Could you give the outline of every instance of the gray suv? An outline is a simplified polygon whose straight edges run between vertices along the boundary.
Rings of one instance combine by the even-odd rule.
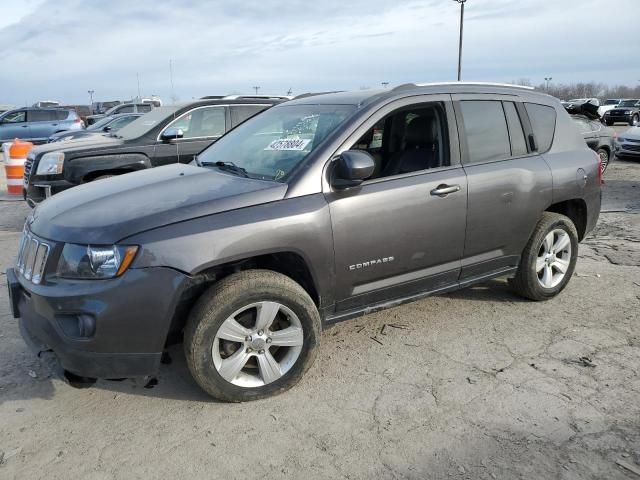
[[[34,143],[45,143],[51,135],[60,132],[72,130],[80,130],[84,128],[84,123],[74,110],[57,108],[22,108],[8,111],[0,115],[0,142],[9,141],[17,138],[30,141]]]
[[[278,105],[246,121],[199,154],[192,165],[175,164],[102,180],[63,192],[40,204],[26,222],[15,269],[6,271],[12,308],[27,342],[40,351],[54,351],[64,368],[78,376],[110,378],[148,376],[157,372],[164,349],[173,342],[183,341],[187,363],[196,382],[210,395],[226,401],[247,401],[279,393],[295,385],[314,361],[323,328],[332,323],[502,276],[508,277],[515,293],[535,301],[551,299],[565,288],[575,268],[579,242],[596,226],[601,204],[601,172],[598,156],[587,147],[559,100],[528,89],[497,85],[455,83],[400,86],[394,89],[308,96]]]

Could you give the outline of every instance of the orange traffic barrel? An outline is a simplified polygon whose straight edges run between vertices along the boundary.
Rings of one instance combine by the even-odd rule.
[[[11,144],[8,150],[9,152],[9,157],[5,159],[5,169],[7,181],[7,193],[10,195],[22,196],[24,171],[27,156],[33,147],[32,143],[16,139]]]

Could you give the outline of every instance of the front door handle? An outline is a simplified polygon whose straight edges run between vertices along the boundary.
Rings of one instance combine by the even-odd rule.
[[[461,188],[460,185],[450,185],[442,184],[429,192],[433,196],[438,196],[443,197],[451,193],[459,192]]]

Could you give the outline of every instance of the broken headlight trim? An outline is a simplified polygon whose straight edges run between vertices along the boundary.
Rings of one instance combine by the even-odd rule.
[[[138,246],[123,246],[119,245],[101,246],[65,244],[62,251],[57,265],[56,276],[60,278],[75,279],[104,279],[113,278],[122,275],[130,266],[138,250]]]

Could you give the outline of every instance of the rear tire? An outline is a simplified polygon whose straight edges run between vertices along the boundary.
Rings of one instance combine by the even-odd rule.
[[[605,122],[607,126],[613,126],[614,122],[611,120],[606,120]]]
[[[295,385],[314,362],[320,340],[321,323],[318,311],[312,299],[302,287],[290,278],[277,272],[265,270],[249,270],[233,274],[210,287],[199,299],[189,315],[184,335],[184,346],[187,363],[194,379],[203,390],[215,398],[229,402],[241,402],[260,399],[284,392]]]
[[[564,215],[548,212],[544,212],[522,254],[516,275],[510,282],[512,289],[519,295],[535,301],[549,300],[559,294],[566,286],[574,272],[578,253],[578,237],[576,229],[572,221]]]

